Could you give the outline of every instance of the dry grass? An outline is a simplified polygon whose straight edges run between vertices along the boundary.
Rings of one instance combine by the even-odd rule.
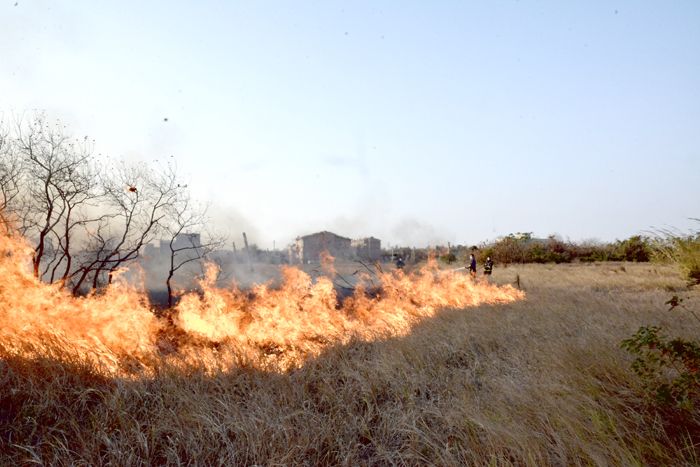
[[[686,290],[669,268],[642,264],[607,264],[599,265],[533,265],[494,269],[493,281],[513,284],[518,276],[528,300],[510,304],[446,311],[416,326],[410,336],[331,347],[301,368],[282,373],[260,370],[240,361],[235,369],[212,376],[195,365],[173,367],[160,362],[156,378],[106,379],[90,364],[72,357],[69,351],[49,345],[41,358],[29,360],[3,353],[0,363],[0,464],[5,465],[553,465],[695,465],[700,463],[700,413],[657,408],[646,396],[636,377],[629,368],[632,358],[618,346],[642,325],[662,325],[669,333],[693,337],[698,330],[681,314],[665,312],[664,302],[672,295],[691,296],[689,304],[698,310],[700,293]]]

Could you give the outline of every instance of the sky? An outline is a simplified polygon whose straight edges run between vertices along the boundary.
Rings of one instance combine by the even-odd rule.
[[[172,157],[187,176],[194,197],[209,202],[214,225],[242,243],[242,231],[262,248],[284,247],[300,235],[326,230],[351,238],[375,236],[386,246],[472,245],[516,232],[532,232],[536,238],[557,235],[566,239],[612,241],[659,229],[698,230],[700,211],[700,11],[699,1],[331,1],[142,1],[0,0],[0,112],[4,117],[41,111],[69,126],[76,135],[94,139],[96,154],[150,162]]]

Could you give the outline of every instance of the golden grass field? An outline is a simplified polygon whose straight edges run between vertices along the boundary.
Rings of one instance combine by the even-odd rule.
[[[508,304],[445,310],[415,326],[408,336],[331,346],[299,368],[269,373],[242,362],[232,370],[211,374],[195,364],[176,367],[157,362],[155,378],[107,378],[94,371],[92,364],[73,355],[68,347],[49,347],[41,358],[27,359],[2,351],[0,363],[0,465],[91,465],[136,466],[159,465],[262,465],[271,466],[342,465],[627,466],[658,465],[683,466],[700,464],[700,412],[657,407],[629,366],[633,359],[619,344],[643,325],[660,325],[671,335],[697,339],[699,326],[681,311],[668,312],[664,302],[674,295],[689,297],[688,306],[700,310],[700,292],[687,289],[672,268],[656,264],[606,263],[496,267],[491,280],[504,285],[519,282],[528,298]]]

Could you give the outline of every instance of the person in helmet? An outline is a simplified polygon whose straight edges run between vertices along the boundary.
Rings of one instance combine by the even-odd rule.
[[[405,265],[405,262],[404,262],[402,257],[400,256],[399,256],[397,261],[396,264],[397,269],[403,269]]]
[[[486,260],[484,264],[484,275],[486,275],[490,276],[492,273],[493,266],[493,262],[489,256]]]

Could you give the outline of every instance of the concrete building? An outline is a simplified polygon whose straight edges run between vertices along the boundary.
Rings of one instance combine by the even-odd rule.
[[[181,233],[176,236],[173,243],[173,249],[177,250],[186,249],[201,248],[201,235],[198,233]]]
[[[381,242],[379,239],[372,237],[367,237],[360,239],[356,239],[351,242],[351,247],[353,256],[359,259],[370,259],[374,261],[380,261],[381,257]]]
[[[297,238],[295,243],[290,249],[290,264],[296,264],[320,261],[320,256],[323,252],[327,252],[333,257],[338,259],[343,258],[347,258],[352,256],[351,246],[352,240],[326,231],[316,233]]]
[[[173,242],[173,249],[187,255],[199,255],[201,252],[201,233],[181,233],[176,236]],[[158,244],[145,244],[143,250],[143,254],[150,257],[154,257],[169,256],[171,253],[170,244],[170,240],[160,240]]]
[[[198,233],[182,233],[177,235],[173,241],[173,250],[177,251],[182,250],[191,250],[201,248],[201,235]],[[170,240],[160,240],[160,254],[170,254]]]

